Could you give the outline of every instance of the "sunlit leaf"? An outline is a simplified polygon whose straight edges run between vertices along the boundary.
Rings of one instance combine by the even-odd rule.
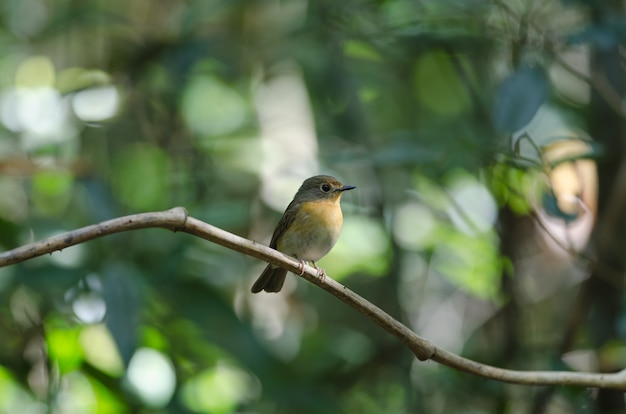
[[[497,246],[492,233],[486,233],[480,236],[469,236],[457,231],[442,228],[441,243],[436,247],[431,264],[440,274],[459,287],[483,299],[497,299],[499,294],[498,283],[501,274],[502,264]]]
[[[82,347],[85,359],[87,361],[96,368],[109,375],[114,377],[118,377],[122,375],[124,371],[124,365],[115,342],[109,330],[102,324],[88,326],[84,328],[80,336],[79,340]]]
[[[234,412],[238,404],[244,400],[248,399],[252,390],[250,386],[251,379],[244,371],[232,366],[222,364],[213,369],[207,370],[192,378],[183,385],[181,398],[187,407],[196,412],[202,412],[218,414],[226,414]]]
[[[62,94],[64,94],[88,88],[102,86],[110,84],[111,80],[111,76],[107,73],[101,70],[94,70],[77,67],[73,67],[62,70],[58,73],[55,86]]]
[[[31,407],[35,405],[35,397],[26,391],[13,376],[10,370],[0,366],[0,412],[4,412],[8,413],[21,411],[26,407]]]
[[[380,62],[382,59],[380,55],[370,44],[356,40],[349,40],[344,43],[344,54],[349,57],[362,60],[367,60],[371,61]]]
[[[119,394],[117,394],[111,389],[101,382],[92,377],[89,377],[93,392],[96,399],[96,407],[95,414],[125,414],[130,412],[127,403],[123,400]]]
[[[520,169],[509,166],[503,163],[495,165],[491,172],[491,176],[490,189],[500,207],[506,205],[519,215],[524,215],[529,213],[531,209],[530,196],[533,195],[533,189],[536,185],[531,173]]]
[[[66,208],[71,198],[74,178],[70,171],[64,170],[42,170],[33,176],[32,181],[32,197],[34,205],[42,214],[51,216],[59,213]]]
[[[61,373],[67,373],[78,368],[81,364],[83,360],[83,354],[82,349],[78,340],[81,331],[81,327],[77,326],[73,327],[62,327],[57,324],[53,324],[46,334],[46,343],[49,354],[51,358],[58,366]]]

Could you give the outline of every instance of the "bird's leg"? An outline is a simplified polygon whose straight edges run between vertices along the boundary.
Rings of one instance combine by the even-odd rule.
[[[306,263],[305,261],[298,258],[297,255],[294,255],[294,256],[300,263],[300,271],[299,276],[302,276],[305,272],[305,267]]]
[[[314,268],[318,271],[318,277],[323,280],[325,280],[324,279],[326,275],[325,271],[321,268],[317,266],[317,265],[314,260],[312,263]]]

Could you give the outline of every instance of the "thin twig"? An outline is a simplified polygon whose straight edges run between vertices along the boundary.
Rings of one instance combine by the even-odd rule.
[[[420,361],[432,360],[455,369],[489,379],[523,385],[562,385],[618,389],[626,391],[626,370],[616,373],[592,373],[557,371],[518,371],[499,368],[483,364],[460,356],[438,347],[415,333],[379,308],[329,277],[319,278],[317,270],[306,265],[302,278],[320,287],[361,313],[403,342]],[[297,260],[268,247],[238,236],[188,216],[184,208],[178,207],[167,211],[145,213],[122,217],[61,234],[48,239],[32,243],[0,254],[0,267],[11,265],[107,235],[125,231],[146,228],[161,228],[189,233],[228,248],[282,267],[293,272],[299,272],[302,264]]]

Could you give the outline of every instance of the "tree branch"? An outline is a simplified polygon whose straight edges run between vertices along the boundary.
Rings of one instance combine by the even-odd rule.
[[[438,347],[415,333],[379,308],[329,277],[319,278],[317,270],[306,265],[302,278],[323,289],[358,311],[403,342],[420,361],[432,360],[452,368],[489,379],[523,385],[562,385],[618,389],[626,391],[626,369],[616,373],[590,373],[559,371],[519,371],[499,368],[483,364],[460,356]],[[297,274],[301,269],[300,262],[271,248],[238,236],[188,216],[185,208],[177,207],[170,210],[132,215],[118,218],[85,227],[17,248],[0,254],[0,267],[11,265],[107,235],[132,230],[147,228],[161,228],[189,233],[228,248],[282,267]]]

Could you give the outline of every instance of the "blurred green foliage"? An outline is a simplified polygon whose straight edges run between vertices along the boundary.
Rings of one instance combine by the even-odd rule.
[[[481,361],[515,369],[563,368],[566,351],[581,350],[612,367],[624,366],[623,346],[597,348],[593,329],[577,324],[574,336],[565,327],[583,280],[584,266],[543,250],[546,245],[529,235],[535,228],[529,221],[549,190],[540,150],[570,130],[587,128],[590,86],[579,78],[586,64],[567,66],[563,54],[580,52],[580,44],[609,53],[622,43],[626,21],[620,11],[594,1],[451,0],[249,1],[204,0],[136,1],[6,0],[0,6],[0,248],[6,250],[68,230],[126,214],[185,206],[193,216],[259,242],[268,242],[274,226],[302,179],[325,172],[359,188],[343,198],[345,224],[341,240],[320,265],[334,277],[438,345]],[[158,230],[144,230],[111,236],[0,270],[0,412],[103,413],[145,412],[218,413],[363,413],[606,412],[591,391],[554,390],[498,384],[414,359],[406,348],[359,314],[290,274],[282,293],[251,295],[248,290],[264,263],[189,236]],[[607,327],[612,345],[625,338],[623,306],[612,313],[617,322]],[[521,135],[536,141],[530,151],[520,150]]]

